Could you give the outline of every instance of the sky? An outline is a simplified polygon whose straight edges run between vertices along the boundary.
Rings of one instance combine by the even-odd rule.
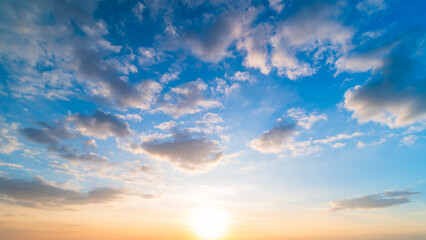
[[[0,238],[7,240],[77,240],[124,240],[165,239],[186,240],[207,239],[194,230],[193,213],[200,209],[224,213],[220,220],[226,228],[217,239],[230,240],[359,240],[426,240],[426,61],[425,1],[379,0],[311,0],[271,0],[267,1],[211,0],[149,1],[111,0],[105,1],[1,0],[0,8]],[[213,220],[202,227],[212,229],[218,224]]]

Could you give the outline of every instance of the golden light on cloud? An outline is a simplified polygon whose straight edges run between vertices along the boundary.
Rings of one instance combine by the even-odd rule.
[[[192,230],[200,239],[205,240],[218,240],[224,236],[229,226],[230,220],[229,214],[223,210],[217,207],[207,206],[209,207],[202,207],[194,210],[190,215],[189,224]]]

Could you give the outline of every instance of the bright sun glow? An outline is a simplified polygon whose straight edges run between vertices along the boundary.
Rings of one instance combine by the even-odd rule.
[[[229,218],[228,214],[224,211],[218,208],[214,207],[205,207],[194,210],[191,215],[189,224],[194,232],[197,236],[204,240],[213,240],[220,239],[225,233],[229,224]]]

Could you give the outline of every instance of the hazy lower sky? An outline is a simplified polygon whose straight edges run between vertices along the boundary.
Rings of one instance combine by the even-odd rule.
[[[334,1],[271,0],[265,1],[213,0],[139,0],[70,1],[64,0],[0,0],[0,240],[197,240],[296,240],[426,240],[426,32],[425,1],[382,0]]]

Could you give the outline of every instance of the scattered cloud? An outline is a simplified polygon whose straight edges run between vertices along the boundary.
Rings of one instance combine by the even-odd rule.
[[[177,126],[178,124],[172,120],[170,121],[161,123],[153,127],[163,130],[171,130]]]
[[[230,10],[222,14],[216,18],[208,29],[201,34],[194,31],[188,31],[183,34],[181,41],[184,47],[188,48],[193,55],[206,62],[218,62],[220,61],[229,55],[228,50],[231,44],[242,37],[246,33],[249,26],[255,19],[259,11],[255,8],[251,7],[245,11],[239,10]]]
[[[176,133],[169,139],[164,139],[148,141],[137,144],[133,143],[121,146],[124,149],[136,153],[144,153],[156,159],[165,160],[170,162],[180,169],[188,171],[200,171],[217,164],[225,157],[218,142],[214,140],[209,140],[203,137],[198,138],[194,138],[187,134],[183,133]]]
[[[359,2],[357,6],[357,8],[361,11],[363,11],[369,14],[371,14],[378,11],[384,10],[386,7],[384,0],[364,0],[360,2]]]
[[[50,183],[39,177],[36,177],[31,180],[23,180],[0,177],[0,194],[1,198],[0,201],[27,207],[47,209],[56,209],[71,206],[109,202],[114,200],[125,194],[125,190],[108,187],[95,188],[88,192],[84,193],[75,190],[67,189],[57,185]]]
[[[384,64],[372,76],[364,85],[358,85],[346,92],[344,98],[344,107],[348,110],[353,112],[352,116],[362,123],[373,121],[388,126],[392,128],[408,126],[417,123],[423,123],[426,119],[426,97],[424,75],[417,75],[417,71],[423,67],[417,58],[418,34],[412,32],[405,35],[399,43],[385,60]]]
[[[381,193],[370,195],[363,196],[358,198],[351,198],[343,200],[339,200],[331,202],[332,208],[328,211],[336,211],[348,209],[379,209],[401,204],[409,203],[410,201],[409,197],[422,194],[418,192],[414,192],[406,190],[392,190]]]
[[[278,153],[282,151],[286,148],[286,144],[292,141],[292,137],[296,132],[295,125],[284,125],[278,126],[264,132],[257,138],[252,140],[249,144],[250,147],[254,149],[263,153]]]
[[[315,122],[322,120],[327,120],[327,116],[324,114],[317,114],[314,112],[307,115],[305,110],[300,108],[292,108],[287,111],[287,116],[291,117],[297,121],[297,125],[298,125],[306,129],[310,129]]]
[[[98,147],[96,143],[95,139],[90,139],[83,141],[83,143],[85,147],[96,148]]]
[[[76,126],[76,130],[82,135],[86,136],[90,136],[101,139],[106,139],[107,137],[114,136],[122,138],[130,136],[131,132],[128,123],[121,121],[115,116],[109,113],[105,113],[99,110],[96,110],[95,114],[91,116],[87,116],[80,113],[75,114],[68,117],[68,121],[73,122]]]
[[[163,98],[164,101],[159,103],[161,105],[156,109],[159,111],[165,112],[174,118],[178,118],[184,115],[189,114],[193,114],[205,110],[222,106],[222,105],[219,101],[210,99],[206,99],[202,94],[207,90],[208,86],[205,82],[200,79],[186,83],[178,86],[171,89],[169,93],[165,94]]]

